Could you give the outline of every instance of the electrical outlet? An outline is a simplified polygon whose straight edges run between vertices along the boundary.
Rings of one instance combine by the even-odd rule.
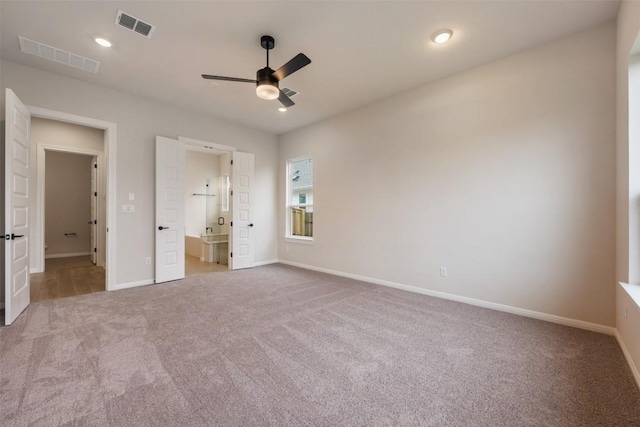
[[[146,257],[145,262],[146,265],[151,265],[151,257]]]
[[[445,267],[440,267],[440,276],[443,277],[447,277],[448,271],[447,273],[447,268]]]
[[[122,212],[131,213],[135,212],[135,205],[122,205]]]

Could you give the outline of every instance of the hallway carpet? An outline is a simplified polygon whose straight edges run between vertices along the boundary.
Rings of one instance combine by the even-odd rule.
[[[640,426],[640,394],[614,337],[281,265],[270,265],[252,269],[198,276],[181,281],[114,292],[105,292],[33,303],[12,326],[0,328],[0,422],[4,426],[473,426]]]

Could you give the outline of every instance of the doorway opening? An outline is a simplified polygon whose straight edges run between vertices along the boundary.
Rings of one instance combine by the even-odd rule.
[[[230,192],[230,172],[231,152],[189,144],[185,144],[185,277],[215,272],[229,270]]]
[[[98,169],[98,156],[90,153],[42,149],[40,154],[44,153],[44,228],[44,251],[45,255],[44,272],[31,274],[31,302],[81,295],[105,290],[104,254],[105,250],[104,237],[99,237],[98,218],[102,222],[105,215],[104,204],[100,202],[99,195],[103,195]],[[32,128],[37,136],[39,125],[38,120],[34,120]],[[100,140],[104,137],[97,135]]]

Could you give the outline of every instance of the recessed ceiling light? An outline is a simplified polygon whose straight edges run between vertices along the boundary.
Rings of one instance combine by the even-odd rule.
[[[280,107],[279,109],[278,107],[278,111],[282,112],[286,112],[287,110],[288,109],[284,107]]]
[[[104,47],[111,47],[112,45],[113,44],[109,41],[103,38],[98,37],[94,39],[95,41],[95,42]]]
[[[452,36],[453,32],[449,29],[442,29],[444,30],[440,30],[433,34],[432,39],[434,43],[441,44],[446,43]]]

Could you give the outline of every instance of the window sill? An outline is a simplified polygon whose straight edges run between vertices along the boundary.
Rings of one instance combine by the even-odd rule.
[[[639,309],[640,307],[640,285],[636,284],[631,284],[620,282],[619,283],[621,286],[627,293],[631,299],[635,302],[638,307]]]
[[[313,238],[311,237],[300,237],[286,236],[285,235],[284,240],[289,243],[297,243],[311,245],[313,244]]]

